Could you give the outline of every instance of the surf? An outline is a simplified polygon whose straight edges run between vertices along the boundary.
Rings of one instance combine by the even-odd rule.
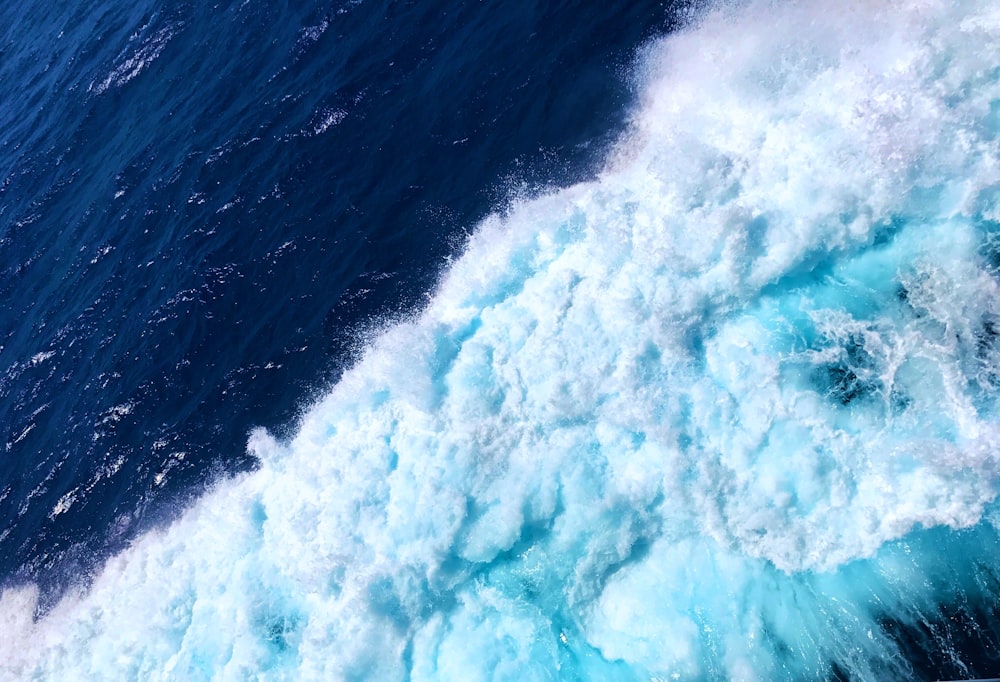
[[[985,3],[897,2],[832,11],[821,2],[706,9],[687,29],[649,45],[636,67],[641,95],[630,124],[597,179],[514,203],[479,225],[422,310],[375,333],[355,366],[305,414],[287,442],[258,429],[247,444],[260,468],[219,483],[168,527],[148,532],[40,618],[32,585],[3,591],[0,613],[12,636],[0,643],[0,671],[13,677],[98,675],[150,679],[271,677],[413,679],[881,678],[920,675],[902,632],[921,632],[959,675],[977,671],[937,623],[955,608],[975,621],[996,593],[1000,331],[999,249],[1000,12]]]

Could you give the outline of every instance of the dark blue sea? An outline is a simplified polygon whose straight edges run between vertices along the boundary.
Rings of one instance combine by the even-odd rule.
[[[0,679],[77,680],[829,680],[958,679],[1000,676],[1000,12],[988,1],[790,2],[347,2],[11,0],[0,7]]]

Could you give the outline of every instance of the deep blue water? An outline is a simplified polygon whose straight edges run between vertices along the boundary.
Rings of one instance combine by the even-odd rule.
[[[4,5],[0,87],[4,94],[0,132],[2,312],[0,415],[4,452],[0,474],[0,574],[46,581],[65,578],[65,562],[88,565],[211,479],[254,466],[245,446],[253,426],[286,429],[305,402],[341,372],[362,327],[420,306],[445,261],[478,221],[510,195],[592,174],[633,99],[627,71],[643,41],[668,30],[673,14],[659,3],[579,4],[224,2],[54,3],[21,1]],[[54,505],[75,490],[73,513],[49,517]]]
[[[721,12],[669,3],[299,3],[15,2],[0,7],[0,592],[0,677],[15,679],[934,679],[1000,675],[1000,98],[1000,17],[987,1],[866,4],[846,11],[822,0],[742,3]]]

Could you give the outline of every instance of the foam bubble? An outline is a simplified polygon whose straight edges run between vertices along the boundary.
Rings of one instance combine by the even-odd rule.
[[[924,623],[940,600],[992,594],[983,577],[995,560],[999,451],[1000,319],[996,135],[1000,126],[1000,12],[988,3],[919,2],[859,3],[832,11],[821,3],[756,4],[704,16],[695,27],[650,46],[644,59],[642,98],[630,129],[599,179],[521,203],[481,224],[423,312],[383,333],[333,391],[310,409],[287,444],[258,431],[249,440],[260,470],[220,484],[169,527],[141,537],[83,588],[34,622],[32,589],[7,590],[0,611],[17,634],[0,641],[0,672],[13,677],[272,678],[334,679],[819,678],[845,673],[858,680],[910,674],[888,623]]]

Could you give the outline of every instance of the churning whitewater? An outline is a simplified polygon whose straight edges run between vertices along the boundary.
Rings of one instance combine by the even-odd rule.
[[[758,3],[706,14],[689,28],[648,47],[638,64],[641,95],[630,126],[597,180],[515,203],[479,226],[423,311],[380,332],[341,382],[307,411],[289,443],[257,431],[248,445],[261,463],[256,472],[221,482],[168,527],[146,534],[48,612],[36,615],[37,589],[11,587],[0,598],[0,677],[59,679],[715,679],[902,679],[912,672],[889,625],[922,623],[940,604],[995,599],[1000,468],[1000,5],[987,2],[902,1]]]

